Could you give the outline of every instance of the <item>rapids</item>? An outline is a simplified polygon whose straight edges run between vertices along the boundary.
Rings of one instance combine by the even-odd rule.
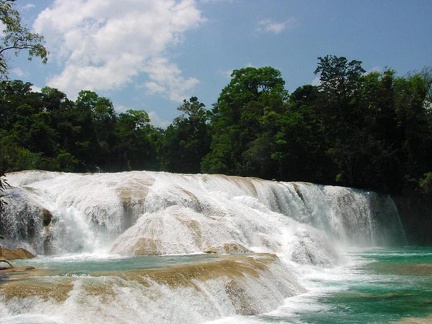
[[[22,281],[12,276],[0,277],[0,316],[9,318],[11,323],[37,322],[60,323],[66,322],[87,323],[198,323],[241,315],[255,315],[273,311],[291,297],[304,294],[310,288],[305,277],[306,272],[331,271],[350,262],[344,252],[349,249],[404,244],[404,235],[397,211],[390,197],[355,189],[296,182],[292,183],[218,175],[190,175],[142,171],[138,172],[79,174],[38,171],[24,171],[7,174],[8,183],[6,212],[0,222],[0,232],[6,239],[1,243],[7,247],[24,247],[41,256],[32,263],[45,262],[38,271],[26,274],[28,280]],[[80,270],[54,271],[55,261],[63,258],[77,262],[95,258],[104,265],[96,271],[89,271],[84,264]],[[113,259],[131,263],[130,268],[118,270],[105,261]],[[175,264],[158,265],[158,261],[168,256],[178,258]],[[154,264],[143,270],[139,262],[149,262]],[[179,256],[190,256],[193,261],[184,263]],[[210,256],[202,259],[203,253]],[[48,312],[51,316],[40,315]]]

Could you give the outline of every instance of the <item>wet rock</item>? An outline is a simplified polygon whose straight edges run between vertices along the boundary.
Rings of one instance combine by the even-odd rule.
[[[1,247],[0,248],[0,259],[14,260],[17,259],[28,259],[36,257],[34,254],[22,248],[13,249],[9,249]]]
[[[208,254],[248,254],[252,253],[252,251],[240,244],[235,242],[231,243],[226,243],[222,246],[210,247],[205,249],[204,252]]]
[[[256,312],[257,306],[252,303],[253,299],[243,287],[235,280],[232,280],[225,285],[225,290],[238,313],[244,315],[257,315],[257,310]]]
[[[134,247],[133,255],[137,256],[148,255],[159,255],[161,254],[158,248],[159,244],[161,243],[156,240],[148,238],[140,238]]]
[[[13,268],[13,266],[9,261],[4,258],[1,258],[0,256],[0,264],[3,263],[5,263],[9,265],[8,267],[0,266],[0,270],[4,270],[6,269]]]
[[[45,227],[49,225],[50,225],[51,222],[53,217],[51,212],[48,210],[42,207],[40,211],[43,222],[43,226]]]

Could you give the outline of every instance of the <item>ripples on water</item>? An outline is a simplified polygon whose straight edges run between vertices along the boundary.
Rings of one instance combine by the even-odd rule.
[[[351,253],[352,262],[350,267],[329,273],[311,274],[309,285],[313,289],[307,294],[287,299],[286,305],[278,310],[264,317],[265,321],[277,323],[419,323],[432,323],[432,248],[402,248],[398,249],[376,249],[360,252]]]
[[[229,323],[372,323],[393,323],[402,322],[429,323],[432,312],[432,249],[422,248],[403,248],[399,249],[376,249],[349,253],[349,265],[330,269],[310,269],[304,276],[304,283],[309,292],[285,299],[284,305],[270,313],[254,316],[235,316],[222,318],[208,323],[220,324]],[[57,257],[44,257],[31,260],[15,262],[16,265],[34,265],[39,269],[53,270],[56,276],[91,276],[95,272],[108,271],[113,273],[136,269],[162,269],[175,265],[193,264],[203,262],[211,262],[221,258],[213,255],[159,256],[124,258],[116,256],[105,257],[90,255],[72,255]],[[65,318],[54,318],[36,313],[5,317],[3,323],[66,323]],[[80,300],[69,298],[69,302],[77,302]],[[120,305],[111,305],[114,309]]]
[[[30,246],[38,255],[51,254],[59,255],[17,262],[16,265],[32,265],[38,269],[27,273],[0,274],[0,323],[188,323],[201,323],[211,320],[218,323],[384,323],[425,316],[431,313],[430,268],[432,251],[425,249],[375,249],[371,247],[404,244],[403,230],[393,201],[388,196],[347,188],[300,183],[290,183],[217,175],[185,175],[149,172],[128,172],[109,174],[74,174],[39,171],[25,171],[7,175],[11,188],[2,225],[11,235],[3,244],[14,242]],[[50,226],[43,226],[40,215],[52,215]],[[367,246],[371,249],[348,253],[355,246]],[[166,256],[128,257],[133,255],[162,255]]]

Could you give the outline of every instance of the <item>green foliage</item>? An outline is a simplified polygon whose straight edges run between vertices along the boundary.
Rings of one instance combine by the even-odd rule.
[[[197,97],[192,97],[188,100],[184,100],[182,105],[176,109],[184,113],[175,119],[171,125],[165,130],[159,151],[159,159],[161,162],[161,169],[182,173],[196,173],[200,172],[202,158],[210,151],[210,140],[211,142],[210,128],[208,123],[209,119],[209,112],[205,109],[205,105],[199,102]]]
[[[318,59],[318,66],[315,72],[320,74],[321,82],[320,86],[306,85],[297,88],[290,96],[284,88],[284,82],[279,71],[271,67],[238,69],[234,71],[228,85],[223,88],[211,112],[194,96],[177,108],[181,114],[164,130],[153,128],[148,115],[145,111],[131,110],[117,114],[111,101],[91,91],[80,91],[76,101],[69,100],[66,95],[57,89],[46,87],[39,92],[32,92],[31,84],[18,80],[0,81],[0,173],[28,169],[40,169],[79,172],[139,170],[160,170],[184,173],[209,172],[292,181],[307,181],[326,184],[335,184],[387,192],[430,192],[432,179],[432,68],[427,68],[400,78],[391,68],[380,72],[365,73],[359,60],[348,61],[345,57],[328,56]]]
[[[420,178],[419,186],[422,192],[426,194],[428,194],[432,193],[432,172],[427,172],[429,173],[425,173],[423,178],[421,180]]]
[[[40,93],[32,92],[30,83],[15,81],[0,81],[0,98],[4,104],[0,113],[0,129],[3,134],[0,138],[0,144],[4,149],[2,160],[6,170],[11,171],[29,169],[59,170],[74,172],[105,170],[110,171],[147,168],[154,169],[158,168],[156,152],[159,132],[152,127],[147,113],[143,111],[130,110],[125,113],[117,114],[110,100],[99,96],[93,91],[81,91],[75,103],[68,99],[65,94],[55,89],[47,87],[43,88]]]
[[[0,201],[6,185],[4,172],[27,169],[43,169],[75,172],[103,170],[110,171],[143,169],[193,173],[201,172],[220,173],[284,180],[298,180],[358,187],[388,192],[406,191],[417,192],[432,192],[432,67],[399,78],[391,68],[381,72],[365,73],[360,61],[328,55],[319,58],[315,73],[320,75],[320,86],[305,85],[298,88],[290,96],[284,87],[285,83],[279,71],[271,67],[254,68],[250,67],[234,70],[228,85],[223,88],[211,112],[193,96],[177,108],[181,113],[165,131],[152,127],[147,113],[139,110],[130,110],[117,114],[110,100],[88,90],[80,91],[75,102],[57,89],[46,87],[39,92],[33,92],[30,83],[18,80],[0,81]],[[3,28],[0,43],[0,79],[7,79],[8,69],[7,52],[17,55],[22,51],[27,51],[29,60],[36,56],[45,63],[48,57],[42,36],[32,32],[23,24],[12,0],[0,0],[0,24]]]
[[[388,69],[381,73],[377,72],[365,74],[358,61],[348,62],[345,58],[327,57],[325,60],[320,58],[319,68],[315,71],[321,73],[322,84],[320,89],[325,99],[321,114],[326,136],[330,144],[328,153],[332,161],[336,162],[337,170],[335,179],[341,184],[389,192],[404,190],[418,191],[418,179],[431,168],[432,155],[430,112],[430,79],[425,69],[422,73],[415,73],[406,77],[397,77],[393,70]]]
[[[286,113],[274,120],[273,124],[277,126],[277,132],[275,137],[276,149],[274,157],[279,163],[280,174],[279,178],[286,180],[296,180],[309,181],[323,183],[331,183],[333,179],[334,168],[334,164],[328,155],[330,144],[325,132],[324,126],[318,113],[322,102],[322,96],[317,87],[310,85],[306,85],[295,90],[291,95],[289,101],[289,108]]]
[[[343,109],[344,105],[348,104],[358,89],[359,83],[363,74],[365,71],[361,66],[362,61],[353,60],[349,62],[345,57],[339,57],[332,55],[317,58],[319,62],[314,74],[320,74],[320,84],[319,88],[326,94],[328,103],[337,105],[339,109]]]
[[[113,161],[115,161],[113,168],[119,168],[125,170],[143,170],[141,169],[153,170],[157,169],[158,165],[156,153],[158,140],[158,131],[153,128],[150,124],[150,120],[148,115],[145,111],[133,110],[129,110],[124,113],[119,114],[114,132],[116,136],[117,140],[113,150]]]
[[[22,24],[19,12],[14,7],[14,1],[8,0],[2,0],[0,3],[0,21],[4,28],[1,34],[0,47],[0,79],[6,77],[8,73],[8,63],[5,55],[8,51],[12,51],[15,55],[24,50],[28,50],[28,59],[30,60],[34,57],[39,57],[43,63],[46,63],[48,56],[47,50],[43,44],[43,37],[39,34],[30,32],[26,26]]]
[[[257,176],[267,178],[273,178],[273,166],[274,162],[271,158],[271,151],[262,149],[267,144],[271,144],[271,140],[274,130],[266,124],[266,116],[272,113],[281,114],[285,111],[288,94],[284,87],[284,82],[279,71],[271,67],[255,68],[250,67],[233,71],[231,81],[222,91],[212,112],[212,135],[211,151],[203,161],[202,166],[203,172],[235,174],[246,176]]]
[[[30,32],[26,26],[22,25],[19,12],[14,7],[14,0],[0,0],[0,25],[3,29],[0,33],[0,80],[6,78],[8,74],[8,61],[6,56],[7,52],[12,51],[17,56],[21,50],[28,50],[28,59],[30,60],[34,57],[40,57],[45,64],[48,57],[47,49],[43,45],[43,37],[38,34]],[[0,97],[0,134],[4,135],[4,128],[8,129],[9,124],[14,122],[14,117],[21,111],[15,111],[16,106],[11,104],[12,101],[6,99],[1,88]],[[2,136],[0,143],[0,151],[2,155],[0,163],[0,216],[3,211],[3,192],[7,185],[4,175],[7,168],[4,156],[5,152],[3,145],[4,136]],[[25,88],[28,90],[30,84],[17,83]],[[18,100],[21,98],[15,98],[20,94],[16,93],[14,98],[8,98]],[[33,106],[25,107],[31,110]]]

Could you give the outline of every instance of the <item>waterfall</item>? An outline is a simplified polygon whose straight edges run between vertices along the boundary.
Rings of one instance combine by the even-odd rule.
[[[341,187],[316,185],[308,183],[291,183],[218,175],[186,175],[151,172],[130,172],[106,174],[78,174],[37,171],[25,171],[6,175],[12,188],[7,191],[5,215],[0,224],[0,230],[8,239],[30,246],[37,254],[43,254],[48,234],[52,253],[105,251],[125,255],[185,254],[209,252],[227,252],[230,248],[245,251],[280,253],[291,255],[301,249],[305,250],[304,258],[316,258],[316,262],[331,263],[332,244],[371,246],[393,244],[404,236],[394,204],[389,197],[370,192]],[[44,228],[41,219],[47,210],[52,217],[50,224]],[[309,251],[314,244],[325,246],[324,251]]]
[[[301,278],[303,272],[315,269],[330,269],[344,262],[342,248],[369,247],[404,243],[403,231],[393,201],[387,196],[355,189],[298,182],[282,182],[222,175],[186,174],[140,171],[134,172],[83,174],[37,171],[24,171],[6,174],[11,187],[6,192],[5,212],[0,221],[0,234],[6,238],[2,243],[5,247],[24,247],[39,255],[52,255],[53,259],[81,255],[126,258],[137,256],[216,256],[212,259],[173,267],[158,266],[154,269],[88,272],[66,270],[66,276],[55,275],[49,280],[53,287],[47,288],[46,279],[37,278],[23,282],[9,282],[0,286],[0,316],[28,316],[23,314],[40,314],[39,308],[58,317],[39,320],[54,323],[73,318],[76,323],[101,322],[132,322],[179,323],[184,322],[199,323],[237,314],[248,315],[259,314],[273,310],[283,303],[285,298],[305,292],[307,288]],[[134,306],[126,307],[125,298]],[[167,307],[172,310],[167,316]]]

